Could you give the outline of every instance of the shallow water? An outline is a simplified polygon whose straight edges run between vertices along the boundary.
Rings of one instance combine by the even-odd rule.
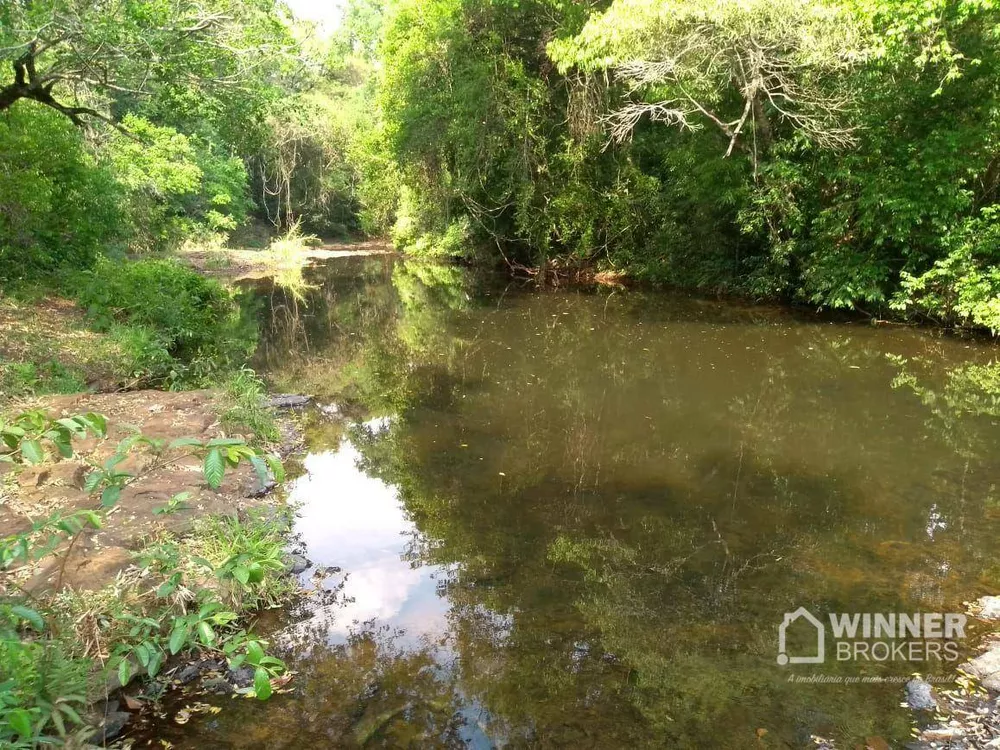
[[[293,292],[262,284],[256,292],[264,338],[256,364],[277,390],[313,394],[329,413],[310,412],[304,473],[292,483],[291,498],[302,506],[296,528],[316,567],[302,576],[310,586],[336,588],[275,634],[297,673],[294,692],[263,703],[225,699],[226,711],[162,733],[178,747],[808,747],[812,735],[836,739],[842,748],[876,735],[900,745],[912,726],[899,680],[915,672],[947,677],[957,661],[837,661],[828,646],[826,663],[778,666],[778,628],[784,614],[804,605],[825,620],[829,612],[962,612],[962,602],[1000,587],[997,437],[1000,433],[1000,371],[993,347],[904,328],[830,322],[781,310],[636,291],[535,291],[452,268],[369,258],[333,261],[306,274],[311,287]],[[794,682],[812,676],[886,679],[882,684]],[[792,630],[788,645],[807,654],[809,633]],[[955,646],[968,652],[975,633]]]

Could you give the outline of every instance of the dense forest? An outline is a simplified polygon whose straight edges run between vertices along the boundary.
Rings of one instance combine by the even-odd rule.
[[[207,709],[203,694],[322,699],[313,715],[231,710],[244,746],[251,730],[273,743],[303,731],[365,747],[397,730],[410,745],[488,714],[503,744],[555,742],[705,746],[707,726],[723,746],[794,746],[786,737],[821,726],[856,716],[846,737],[910,736],[897,692],[837,698],[836,718],[813,710],[825,689],[760,678],[761,655],[772,667],[774,629],[793,603],[939,610],[1000,586],[993,550],[1000,514],[991,449],[1000,423],[1000,369],[994,347],[909,331],[820,325],[815,316],[703,298],[720,295],[1000,334],[1000,0],[345,0],[336,24],[296,17],[307,0],[0,0],[0,747],[77,746],[116,738],[133,715],[160,716],[149,744]],[[300,555],[282,483],[310,477],[309,456],[336,456],[354,449],[350,479],[323,485],[323,522],[363,538],[371,499],[354,479],[377,480],[413,528],[399,559],[410,573],[428,566],[431,597],[450,601],[457,671],[433,662],[429,638],[406,654],[365,636],[345,650],[312,637],[320,669],[287,666],[253,628],[258,611],[338,596],[343,582],[320,590],[345,560],[320,566]],[[156,706],[164,694],[205,677],[172,703],[188,703],[171,719]],[[308,260],[347,248],[352,257],[304,269]],[[358,518],[341,518],[328,496],[347,497]],[[355,576],[377,594],[394,580]],[[975,715],[999,727],[995,700]]]
[[[295,18],[279,0],[111,0],[13,0],[0,7],[0,206],[0,281],[7,285],[44,278],[71,284],[72,273],[122,254],[162,254],[189,243],[237,242],[251,219],[332,237],[387,236],[404,252],[506,264],[544,279],[602,271],[671,285],[1000,330],[997,103],[1000,99],[1000,9],[990,0],[619,0],[589,4],[538,0],[350,0],[340,26],[328,34]]]

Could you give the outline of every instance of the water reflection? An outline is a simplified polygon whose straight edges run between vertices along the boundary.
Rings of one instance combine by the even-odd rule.
[[[262,287],[270,320],[258,363],[279,390],[308,392],[337,405],[337,419],[313,414],[307,472],[293,491],[304,503],[300,527],[314,561],[346,570],[345,605],[326,607],[296,629],[300,696],[256,708],[210,736],[217,745],[246,746],[233,727],[275,741],[294,726],[300,744],[543,747],[806,747],[812,735],[833,736],[846,747],[873,735],[904,742],[911,726],[896,685],[831,686],[788,683],[788,674],[814,670],[775,664],[777,626],[783,613],[804,605],[818,612],[947,610],[1000,585],[1000,569],[992,553],[999,528],[994,451],[1000,410],[993,349],[912,331],[826,323],[780,311],[645,293],[527,292],[452,268],[377,260],[339,262],[319,269],[308,280],[317,287],[298,302]],[[913,673],[912,663],[824,664],[824,673],[892,677]]]
[[[292,483],[289,499],[298,509],[297,533],[313,560],[323,565],[335,565],[347,572],[343,581],[339,582],[337,600],[313,610],[309,618],[277,636],[278,641],[298,640],[302,631],[321,632],[329,643],[343,643],[351,633],[370,627],[370,623],[390,623],[402,632],[398,641],[411,646],[417,641],[438,640],[446,631],[447,601],[435,595],[444,569],[438,566],[413,566],[402,558],[401,551],[417,532],[404,510],[395,488],[359,470],[360,454],[351,442],[344,438],[335,449],[309,454],[304,461],[305,474]],[[375,420],[360,427],[375,436],[389,427],[387,420]],[[309,570],[304,576],[308,583],[317,583],[317,575]]]

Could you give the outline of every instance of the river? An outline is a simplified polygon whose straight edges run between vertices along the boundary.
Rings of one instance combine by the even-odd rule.
[[[811,747],[820,736],[847,748],[876,736],[896,745],[908,739],[913,718],[901,705],[903,680],[913,673],[948,677],[956,661],[840,658],[828,633],[823,664],[778,664],[778,633],[785,614],[804,607],[823,621],[832,613],[962,612],[964,601],[1000,589],[998,459],[1000,372],[992,345],[904,327],[822,319],[805,313],[665,293],[603,289],[538,290],[459,268],[373,257],[333,260],[306,272],[306,285],[292,290],[261,282],[252,293],[263,336],[255,365],[276,391],[312,394],[322,407],[307,414],[307,454],[288,496],[300,508],[295,530],[313,565],[301,578],[315,593],[273,628],[295,676],[292,692],[266,702],[215,698],[226,710],[161,732],[176,747],[250,748],[419,747],[720,748]],[[791,630],[786,650],[810,653],[810,631]],[[972,628],[951,646],[967,654],[978,633]]]

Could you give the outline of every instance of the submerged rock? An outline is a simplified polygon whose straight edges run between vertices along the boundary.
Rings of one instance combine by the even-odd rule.
[[[119,735],[131,719],[131,714],[125,711],[115,710],[105,714],[95,733],[91,736],[90,740],[98,745],[104,745]]]
[[[980,679],[981,683],[985,688],[996,691],[1000,691],[1000,642],[994,642],[988,650],[965,664],[963,670]]]
[[[254,669],[246,665],[235,670],[230,670],[227,675],[229,681],[237,687],[244,688],[249,686],[253,683],[254,677]]]
[[[201,686],[206,692],[224,695],[234,693],[233,685],[223,677],[217,676],[202,681]]]
[[[937,702],[934,695],[933,688],[928,682],[920,679],[913,679],[905,684],[906,702],[911,709],[918,710],[933,710],[937,708]]]
[[[287,565],[288,572],[294,575],[300,574],[313,565],[308,559],[301,555],[297,554],[289,554],[287,557]]]
[[[1000,620],[1000,596],[984,596],[979,599],[969,608],[972,615],[979,619],[989,621],[996,621]]]
[[[176,675],[175,679],[179,684],[184,685],[190,683],[200,675],[202,670],[200,663],[194,663],[186,666]]]
[[[342,416],[339,406],[334,403],[329,404],[322,404],[318,406],[320,413],[325,417],[331,419],[335,419]]]
[[[256,476],[248,480],[244,488],[244,497],[252,499],[257,499],[265,497],[273,491],[278,485],[273,479],[269,479],[265,484],[261,485]]]
[[[310,396],[291,394],[277,394],[269,398],[268,406],[272,408],[281,409],[301,408],[306,406],[311,403],[312,399]]]

